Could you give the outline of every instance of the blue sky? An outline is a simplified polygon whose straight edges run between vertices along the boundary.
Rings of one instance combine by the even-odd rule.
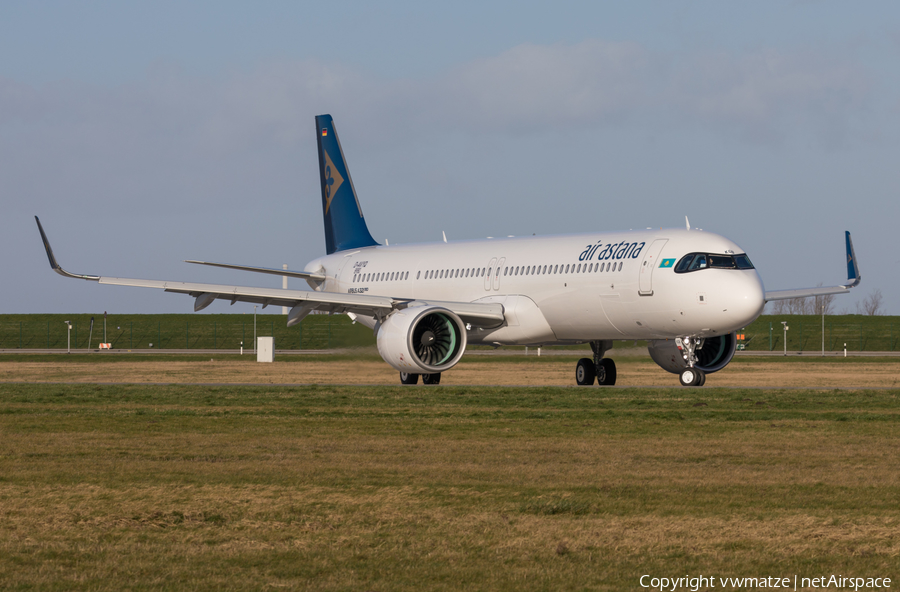
[[[837,301],[837,310],[855,311],[856,302],[878,288],[889,313],[900,314],[900,256],[892,245],[900,215],[900,5],[889,2],[617,2],[549,3],[291,2],[7,2],[0,5],[0,243],[5,254],[1,312],[180,312],[192,310],[189,297],[64,280],[49,271],[32,216],[40,215],[62,265],[77,273],[280,286],[280,279],[186,265],[183,258],[298,268],[324,251],[313,124],[315,114],[333,114],[371,232],[394,243],[449,239],[681,226],[687,214],[693,225],[732,238],[749,253],[770,290],[843,281],[843,230],[852,231],[864,279],[859,289]],[[239,312],[219,302],[208,312]]]

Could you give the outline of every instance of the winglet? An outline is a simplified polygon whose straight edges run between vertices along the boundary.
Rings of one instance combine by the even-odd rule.
[[[46,235],[37,216],[35,217],[48,258],[51,268],[57,273],[65,277],[95,281],[100,281],[100,276],[74,274],[66,271],[60,266],[56,260]]]
[[[848,282],[847,287],[855,287],[860,283],[861,277],[850,233],[849,231],[845,231],[846,245],[847,266]]]

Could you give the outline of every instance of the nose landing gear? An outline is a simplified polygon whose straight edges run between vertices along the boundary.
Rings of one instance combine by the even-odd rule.
[[[612,341],[592,341],[590,343],[593,353],[593,359],[589,358],[583,358],[578,361],[576,368],[576,383],[579,385],[593,385],[596,378],[597,383],[601,385],[615,385],[616,381],[616,366],[614,360],[607,358],[603,358],[604,353],[612,348]]]
[[[683,386],[702,386],[705,384],[706,376],[704,372],[697,368],[687,368],[682,371],[679,376],[680,382]]]
[[[680,382],[683,386],[702,386],[705,384],[706,376],[703,370],[695,366],[698,359],[695,350],[702,348],[704,339],[689,336],[682,338],[675,338],[676,345],[688,367],[681,371],[679,378]]]

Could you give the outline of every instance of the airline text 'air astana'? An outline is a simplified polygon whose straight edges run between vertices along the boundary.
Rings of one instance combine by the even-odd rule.
[[[220,299],[290,307],[286,325],[295,325],[313,310],[344,313],[374,330],[380,356],[397,371],[403,384],[439,383],[441,374],[457,365],[468,344],[538,346],[589,343],[594,355],[578,361],[575,374],[577,384],[616,384],[616,365],[604,356],[616,340],[648,340],[651,357],[660,367],[679,376],[682,385],[702,386],[706,374],[723,369],[735,355],[736,331],[758,318],[767,301],[847,292],[861,281],[849,231],[846,235],[848,282],[839,286],[766,292],[762,280],[743,249],[725,237],[688,228],[577,234],[573,235],[480,240],[392,246],[378,244],[370,234],[330,115],[315,117],[327,254],[305,265],[304,272],[196,261],[201,264],[299,278],[310,284],[307,291],[105,277],[69,273],[58,265],[38,219],[38,225],[52,268],[61,275],[115,285],[158,288],[195,297],[195,312]]]

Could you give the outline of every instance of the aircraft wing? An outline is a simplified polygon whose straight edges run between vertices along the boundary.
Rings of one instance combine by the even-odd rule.
[[[186,263],[198,264],[203,265],[261,273],[305,279],[310,279],[323,281],[327,279],[325,275],[309,272],[303,272],[280,269],[268,268],[231,264],[208,262],[193,260],[185,260]]]
[[[811,297],[816,296],[845,293],[860,283],[861,279],[850,232],[845,231],[847,267],[848,279],[846,284],[835,286],[773,291],[766,291],[764,300],[769,301]]]
[[[194,311],[202,310],[218,299],[227,300],[231,302],[249,302],[266,306],[270,305],[292,307],[288,317],[288,327],[296,324],[313,310],[326,311],[334,313],[351,313],[382,318],[394,310],[415,306],[431,305],[444,307],[455,313],[465,322],[477,327],[496,327],[504,321],[503,305],[497,303],[420,301],[375,295],[293,290],[198,283],[109,277],[69,273],[58,264],[37,215],[36,219],[51,267],[56,272],[65,277],[95,281],[101,284],[153,288],[189,295],[195,298]]]

